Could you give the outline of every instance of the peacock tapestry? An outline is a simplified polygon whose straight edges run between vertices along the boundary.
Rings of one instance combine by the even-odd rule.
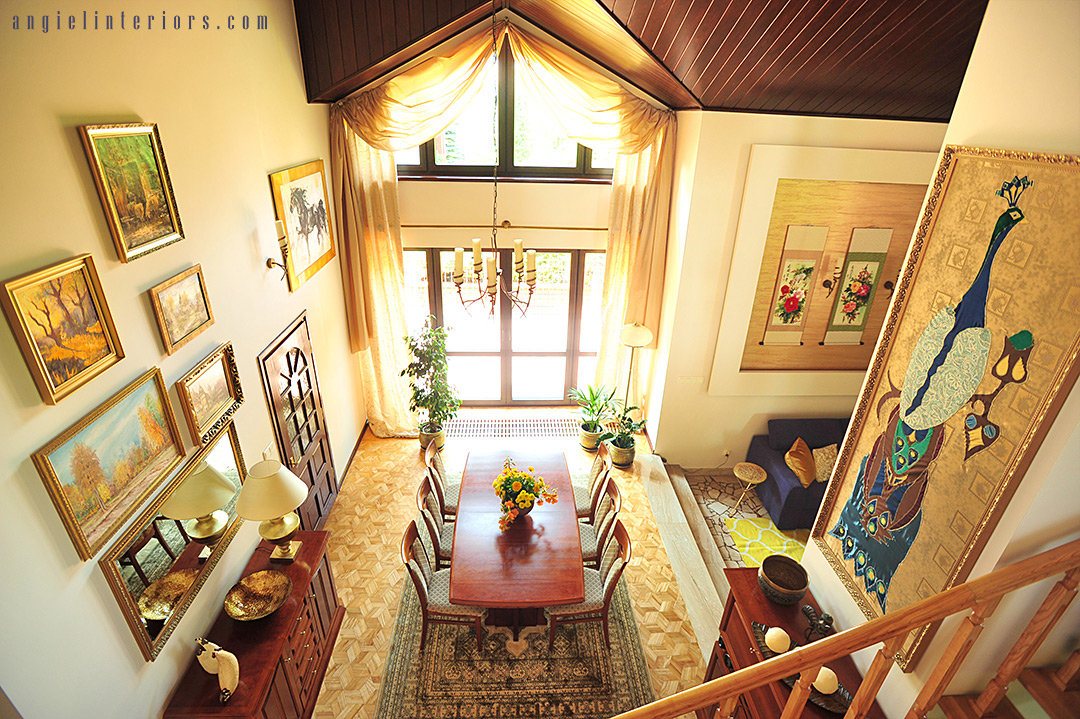
[[[1059,270],[1080,260],[1080,158],[947,146],[943,155],[847,436],[811,536],[869,619],[922,600],[965,580],[1076,377],[1080,335],[1080,280]],[[935,627],[913,631],[896,657],[902,668],[911,670]]]

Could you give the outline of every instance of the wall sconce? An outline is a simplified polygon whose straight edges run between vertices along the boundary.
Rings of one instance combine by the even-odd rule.
[[[282,280],[286,280],[288,273],[287,263],[288,255],[288,245],[286,239],[286,232],[284,223],[280,220],[275,220],[275,229],[278,240],[279,248],[283,262],[278,262],[273,258],[267,258],[265,262],[267,269],[280,268],[283,272]]]
[[[303,542],[291,541],[299,528],[299,518],[294,510],[304,502],[309,492],[309,487],[293,473],[275,459],[271,459],[268,452],[264,452],[262,460],[251,467],[236,503],[236,513],[245,520],[260,521],[259,532],[263,538],[278,546],[271,555],[271,560],[292,561]]]

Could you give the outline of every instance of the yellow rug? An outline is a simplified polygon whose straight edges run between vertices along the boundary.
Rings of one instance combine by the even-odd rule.
[[[724,523],[726,528],[747,567],[759,567],[763,559],[772,554],[784,554],[799,562],[803,555],[809,535],[809,529],[781,531],[772,522],[770,518],[740,518],[724,517]]]

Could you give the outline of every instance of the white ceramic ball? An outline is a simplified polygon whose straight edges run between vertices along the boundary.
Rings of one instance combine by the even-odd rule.
[[[791,641],[789,635],[781,627],[772,627],[765,633],[765,645],[772,651],[778,654],[783,653],[789,650],[791,645]]]
[[[819,672],[817,677],[812,685],[816,689],[823,694],[831,694],[837,691],[839,685],[837,677],[834,671],[827,667],[822,667]]]

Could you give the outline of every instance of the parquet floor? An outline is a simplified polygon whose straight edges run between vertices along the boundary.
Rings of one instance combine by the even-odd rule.
[[[368,435],[360,445],[326,527],[331,533],[329,553],[339,594],[347,611],[314,715],[315,719],[362,719],[374,716],[385,662],[393,632],[404,573],[398,555],[401,533],[416,513],[415,492],[424,467],[416,440],[381,439]],[[699,684],[704,674],[704,664],[642,484],[634,472],[614,471],[625,501],[620,515],[632,539],[633,558],[625,573],[656,697],[663,697]],[[548,450],[555,444],[564,445],[571,472],[587,471],[594,457],[579,449],[574,439],[510,440],[459,439],[450,440],[444,452],[448,473],[460,473],[470,449],[511,445],[520,452],[532,440]]]

